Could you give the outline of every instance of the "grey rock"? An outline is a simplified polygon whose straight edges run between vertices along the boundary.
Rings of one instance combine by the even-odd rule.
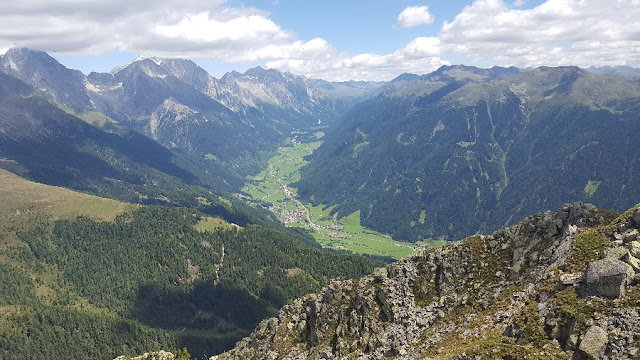
[[[559,278],[560,278],[560,283],[566,286],[574,285],[579,283],[582,279],[582,274],[580,273],[568,273],[566,274],[561,274]]]
[[[622,234],[622,239],[625,244],[629,243],[633,241],[639,240],[640,236],[640,231],[637,229],[632,229],[634,230],[629,230]]]
[[[638,241],[633,241],[628,244],[628,248],[631,255],[637,258],[640,258],[640,242]]]
[[[616,259],[623,259],[628,253],[629,252],[627,248],[616,246],[618,247],[609,247],[602,249],[600,256],[602,260],[603,259],[609,258]]]
[[[634,227],[639,228],[640,226],[640,207],[633,212],[633,213],[630,219],[630,222]]]
[[[640,260],[634,256],[628,255],[629,256],[625,257],[625,262],[629,264],[633,269],[636,273],[640,273]]]
[[[589,359],[597,359],[601,357],[605,348],[608,338],[607,332],[598,326],[591,326],[583,336],[579,346],[579,350],[586,354]]]
[[[585,274],[585,284],[589,295],[596,295],[611,298],[617,298],[625,294],[626,288],[628,284],[634,275],[634,272],[631,266],[617,259],[609,258],[595,261],[588,264]]]

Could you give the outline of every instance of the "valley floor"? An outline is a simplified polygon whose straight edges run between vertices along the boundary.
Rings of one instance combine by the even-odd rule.
[[[249,196],[248,200],[256,206],[265,205],[284,223],[288,226],[297,226],[309,231],[319,244],[326,248],[352,251],[356,253],[390,257],[396,259],[402,258],[412,253],[417,249],[417,245],[395,241],[389,236],[366,228],[361,225],[359,211],[343,216],[337,213],[332,213],[332,208],[321,205],[316,206],[302,202],[298,197],[297,190],[290,185],[300,180],[300,169],[307,163],[304,158],[309,155],[321,145],[320,141],[304,143],[293,139],[284,146],[279,148],[277,153],[268,161],[268,167],[259,174],[249,178],[240,197]]]

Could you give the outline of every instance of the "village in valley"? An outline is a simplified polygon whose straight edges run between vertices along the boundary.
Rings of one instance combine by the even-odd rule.
[[[299,199],[296,188],[290,186],[300,179],[299,171],[307,162],[303,159],[312,153],[321,143],[320,141],[303,143],[295,138],[288,141],[286,146],[280,148],[277,155],[270,159],[267,168],[256,176],[248,178],[247,184],[243,189],[243,193],[236,195],[249,200],[256,206],[266,206],[285,226],[297,226],[307,230],[314,237],[318,243],[324,247],[399,259],[423,247],[419,245],[395,241],[388,236],[360,226],[360,211],[342,216],[329,207],[304,203]],[[322,138],[322,133],[316,133],[316,139]]]

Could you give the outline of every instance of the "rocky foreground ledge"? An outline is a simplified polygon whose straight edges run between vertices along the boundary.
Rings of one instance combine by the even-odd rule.
[[[401,359],[639,359],[640,341],[640,210],[637,206],[614,220],[610,213],[586,204],[578,203],[563,207],[560,211],[533,215],[519,224],[488,236],[475,236],[441,248],[433,248],[378,270],[372,275],[358,280],[333,282],[319,293],[306,296],[282,308],[278,317],[264,320],[250,336],[238,342],[235,348],[210,359],[378,359],[386,357]]]

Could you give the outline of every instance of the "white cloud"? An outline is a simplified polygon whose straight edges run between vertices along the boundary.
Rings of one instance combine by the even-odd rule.
[[[397,19],[396,28],[406,28],[418,26],[423,25],[432,24],[435,19],[433,15],[429,12],[429,6],[411,6],[404,9],[399,15]]]
[[[267,62],[267,67],[275,68],[285,71],[302,74],[312,77],[338,81],[351,80],[389,80],[404,72],[411,72],[421,74],[430,72],[443,65],[449,65],[449,62],[439,57],[440,47],[439,39],[431,37],[421,37],[415,39],[402,48],[390,54],[377,54],[365,53],[353,55],[339,52],[332,48],[327,48],[325,57],[306,56],[293,59],[289,58]]]
[[[271,39],[275,38],[286,39],[290,37],[287,33],[283,32],[273,21],[260,15],[243,15],[224,21],[219,21],[211,17],[209,12],[203,12],[193,15],[189,15],[176,24],[172,25],[158,25],[155,30],[160,35],[189,42],[208,43],[214,44],[226,40],[236,41],[240,40],[253,41],[257,39]]]
[[[523,0],[475,0],[450,21],[445,21],[437,35],[417,37],[390,53],[347,53],[321,38],[301,39],[293,32],[276,23],[268,12],[253,7],[232,7],[223,0],[112,0],[0,1],[0,46],[24,46],[51,52],[88,55],[106,54],[116,50],[130,52],[147,52],[157,56],[213,60],[226,62],[261,63],[267,66],[308,76],[336,80],[386,80],[405,72],[426,73],[452,61],[481,66],[494,65],[528,67],[543,65],[621,65],[640,66],[640,0],[548,0],[537,6],[525,9]],[[434,22],[427,6],[407,7],[398,17],[397,27],[408,27]]]
[[[478,0],[461,11],[453,21],[444,23],[439,35],[442,53],[463,55],[469,63],[483,66],[498,65],[513,65],[523,67],[546,65],[576,65],[580,66],[603,65],[640,65],[638,54],[640,43],[634,35],[640,33],[640,7],[636,0],[549,0],[536,7],[524,10],[510,8],[503,0]]]

